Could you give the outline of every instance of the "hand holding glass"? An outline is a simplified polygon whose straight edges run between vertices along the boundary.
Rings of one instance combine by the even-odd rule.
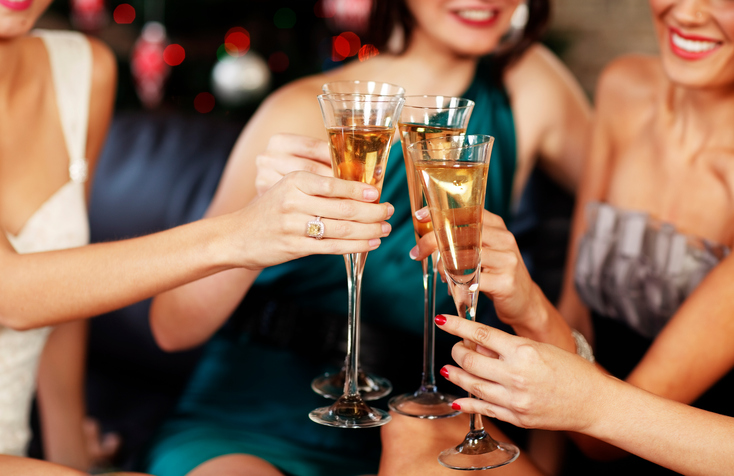
[[[401,87],[393,84],[373,81],[351,80],[328,82],[321,87],[325,94],[350,94],[368,96],[387,96],[402,97],[406,91]],[[389,394],[392,390],[392,385],[389,380],[372,374],[368,374],[357,368],[357,383],[360,394],[364,400],[376,400]],[[342,395],[346,378],[346,368],[345,366],[335,373],[326,373],[314,379],[311,385],[315,392],[328,398],[337,398]],[[337,169],[335,165],[335,175]]]
[[[442,261],[450,290],[459,315],[475,321],[481,266],[482,220],[490,156],[494,138],[484,135],[453,136],[450,140],[442,138],[419,141],[409,145],[408,151],[423,184]],[[481,415],[471,414],[470,431],[458,446],[443,451],[438,458],[441,464],[452,469],[465,470],[482,470],[502,466],[515,460],[519,454],[518,448],[510,444],[497,442],[484,430]]]
[[[403,97],[348,94],[329,94],[318,97],[328,135],[335,176],[341,179],[359,181],[371,184],[381,190],[391,141],[395,133],[396,124],[404,101]],[[347,350],[345,362],[345,381],[342,395],[333,405],[313,410],[309,415],[312,421],[325,425],[346,428],[362,428],[378,426],[387,423],[391,415],[381,410],[372,408],[365,404],[360,394],[357,377],[358,371],[361,280],[367,253],[345,254],[349,295]]]

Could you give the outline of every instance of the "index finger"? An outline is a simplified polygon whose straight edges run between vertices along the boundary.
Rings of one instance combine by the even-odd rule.
[[[270,152],[282,153],[315,160],[331,166],[331,158],[328,143],[320,139],[294,134],[282,133],[274,135],[270,138],[267,149]]]
[[[441,329],[449,333],[482,346],[501,355],[505,355],[513,348],[512,339],[517,338],[509,334],[496,328],[492,327],[466,319],[444,314],[436,317],[436,322]]]

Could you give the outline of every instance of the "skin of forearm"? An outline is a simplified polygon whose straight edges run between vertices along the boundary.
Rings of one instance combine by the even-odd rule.
[[[153,301],[150,311],[151,329],[158,345],[165,351],[178,351],[195,347],[206,341],[232,314],[260,272],[244,269],[232,269],[204,278],[158,295]]]
[[[734,418],[708,412],[663,398],[608,376],[612,384],[600,388],[604,388],[605,404],[597,405],[598,419],[584,432],[589,435],[680,473],[690,475],[722,475],[731,474],[731,469],[734,465],[734,440],[730,437],[734,431]]]
[[[215,218],[201,221],[149,236],[116,242],[96,244],[72,249],[39,253],[5,255],[0,264],[3,274],[0,290],[0,324],[20,330],[55,324],[75,319],[95,316],[139,301],[187,282],[204,277],[234,266],[234,261],[225,243],[228,238]]]

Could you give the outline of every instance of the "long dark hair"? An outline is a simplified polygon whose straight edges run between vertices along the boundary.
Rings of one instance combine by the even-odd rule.
[[[415,21],[404,0],[374,0],[367,33],[365,41],[374,45],[379,51],[386,51],[390,40],[396,28],[401,28],[405,39],[403,50],[407,47],[407,43],[415,25]],[[500,73],[521,56],[532,44],[540,39],[548,25],[550,14],[550,0],[528,0],[528,20],[520,38],[516,40],[507,48],[502,48],[492,55]]]

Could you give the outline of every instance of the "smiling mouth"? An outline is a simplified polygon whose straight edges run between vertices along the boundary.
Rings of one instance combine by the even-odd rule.
[[[455,13],[461,18],[473,22],[484,22],[493,19],[497,14],[494,10],[478,9],[473,10],[469,9],[465,10],[460,10]]]
[[[671,41],[673,45],[684,52],[692,54],[700,54],[709,52],[715,49],[721,45],[721,43],[716,41],[696,40],[688,39],[684,38],[674,31],[671,31]]]
[[[33,0],[0,0],[0,4],[12,10],[24,10],[30,7]]]

